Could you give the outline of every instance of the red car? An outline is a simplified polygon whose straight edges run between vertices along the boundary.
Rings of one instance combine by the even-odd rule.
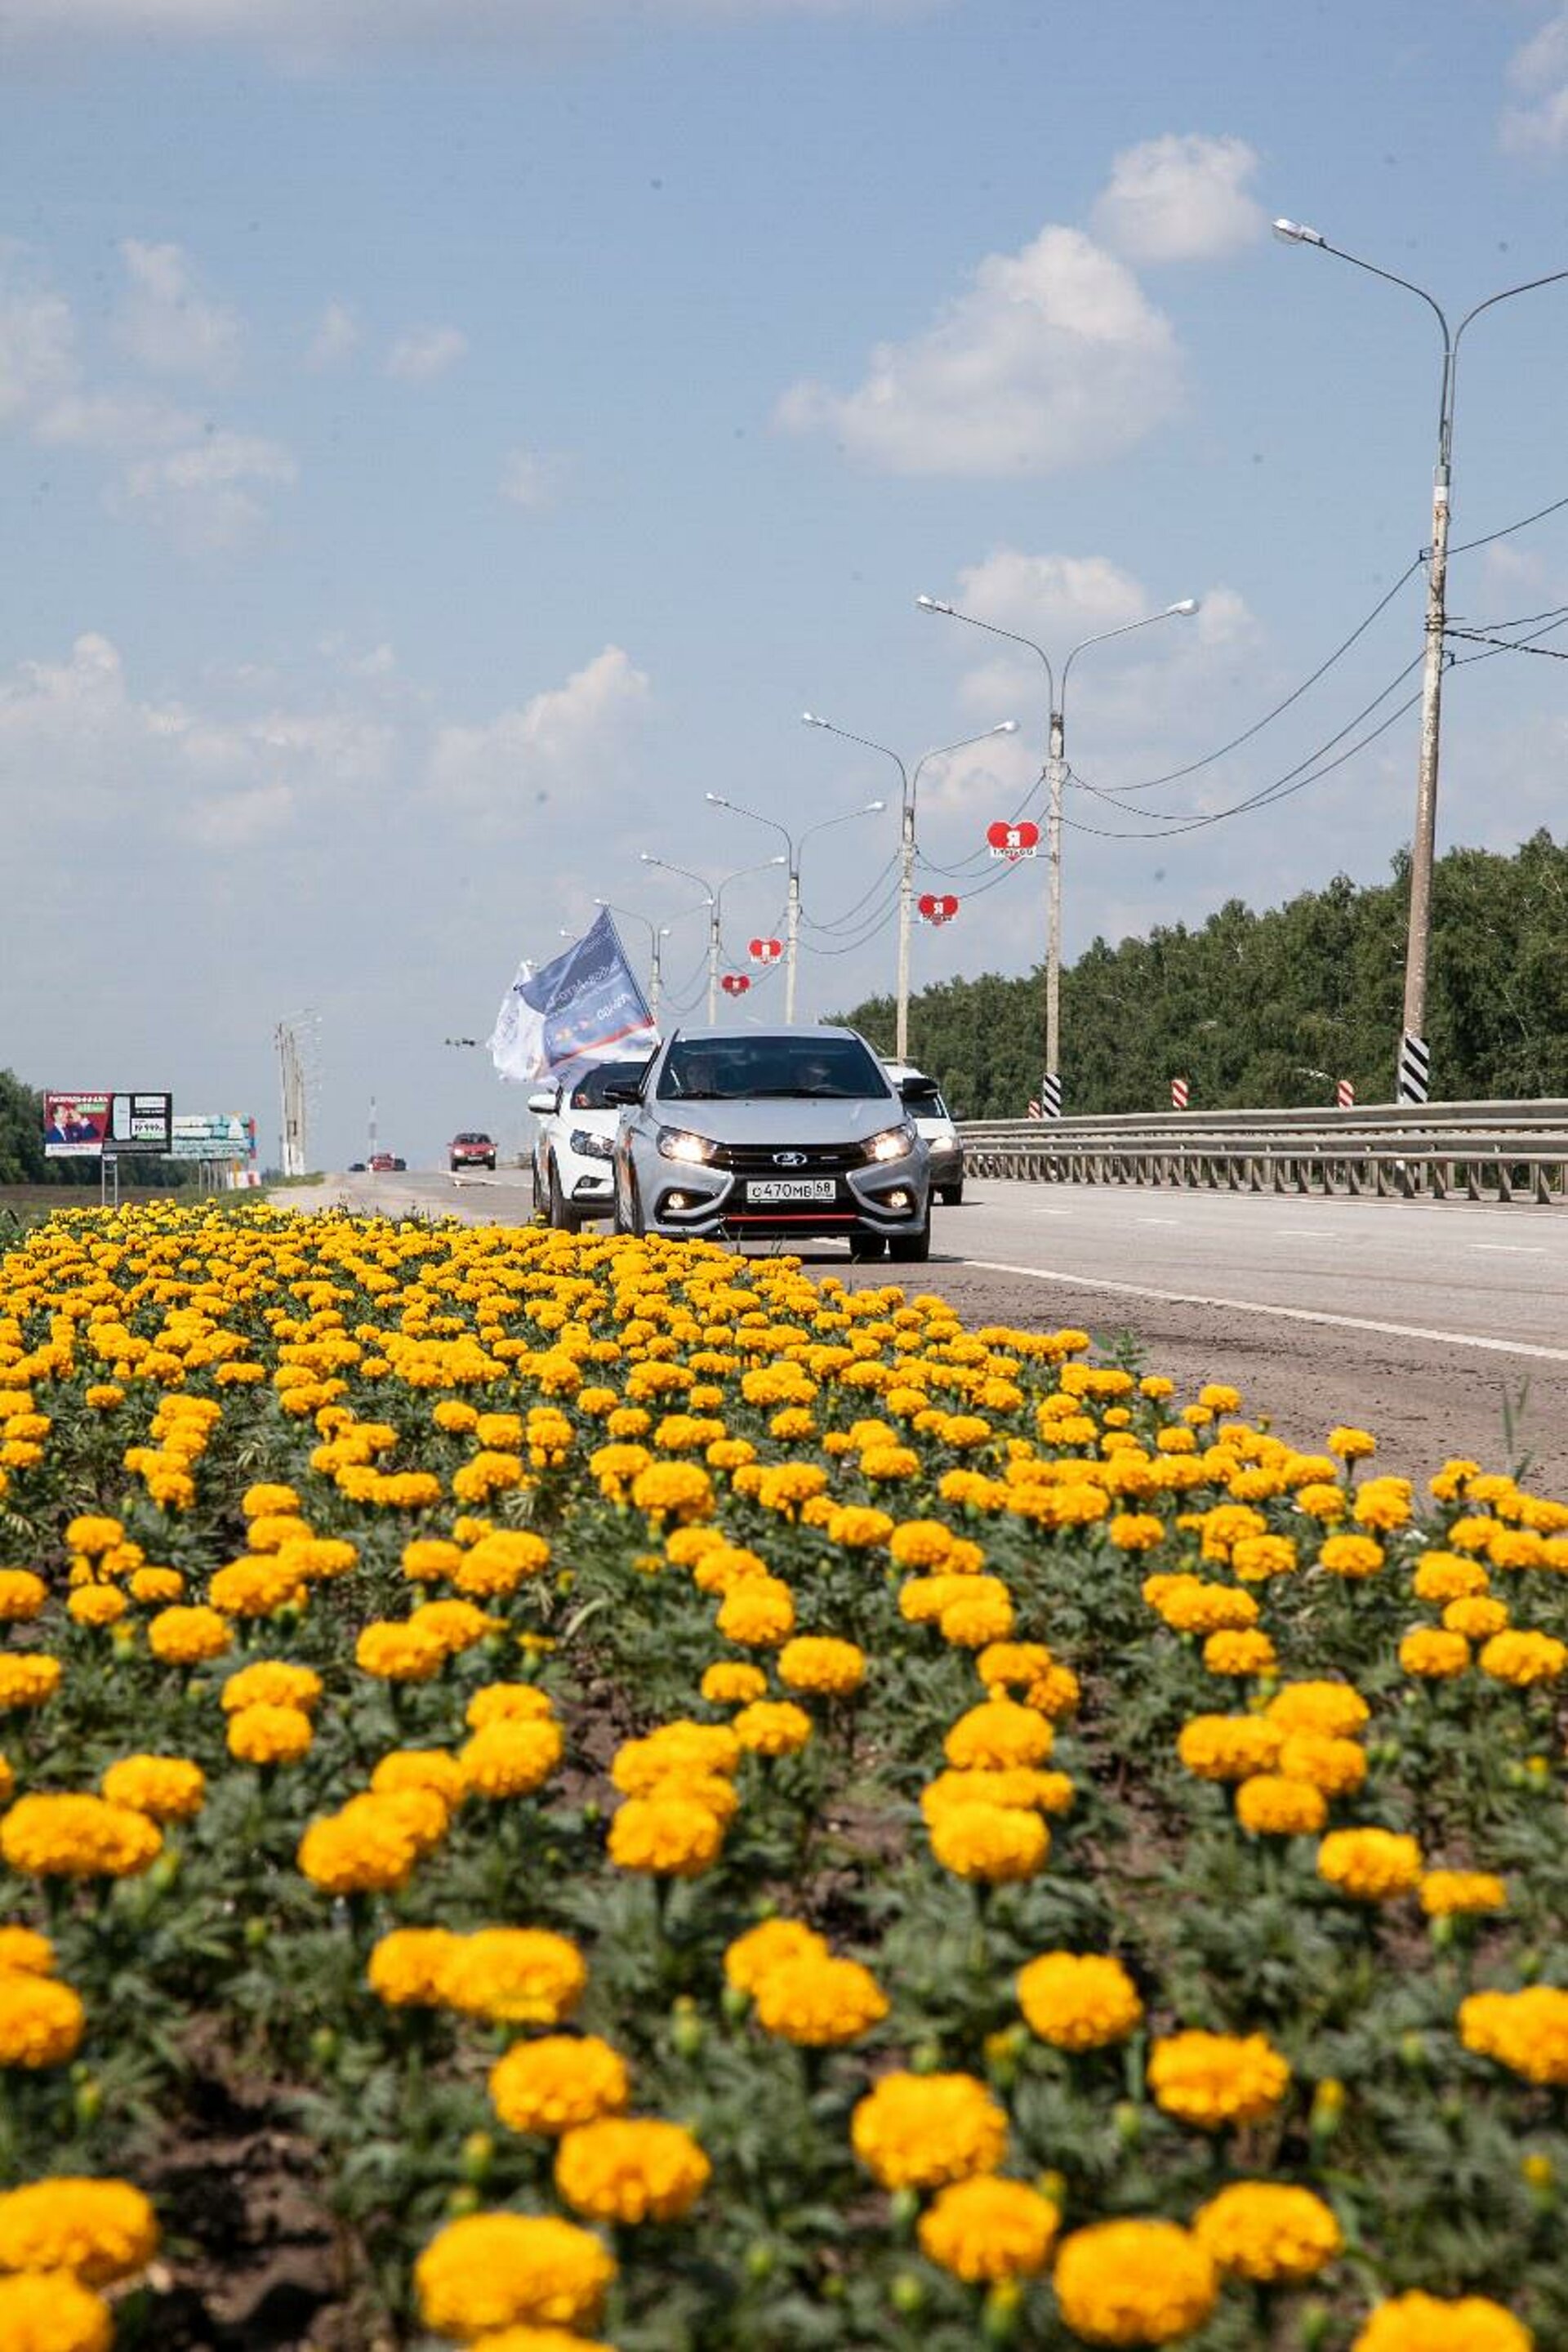
[[[367,1164],[370,1172],[395,1172],[404,1170],[406,1164],[403,1159],[389,1152],[380,1151],[371,1155]]]
[[[463,1168],[482,1167],[493,1171],[497,1166],[496,1146],[489,1135],[477,1131],[466,1131],[455,1136],[449,1146],[449,1168],[454,1172]]]

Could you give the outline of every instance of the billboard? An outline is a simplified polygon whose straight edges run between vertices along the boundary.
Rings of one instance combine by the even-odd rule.
[[[534,972],[525,963],[500,1009],[489,1045],[495,1067],[501,1077],[524,1081],[550,1076],[574,1064],[616,1058],[635,1059],[656,1049],[659,1038],[642,992],[631,970],[611,914],[606,909],[574,945]]]
[[[166,1154],[170,1150],[172,1124],[172,1096],[165,1092],[117,1092],[112,1096],[108,1127],[102,1139],[102,1150],[109,1154]]]
[[[177,1114],[173,1119],[169,1155],[178,1160],[209,1161],[252,1160],[256,1154],[255,1121],[237,1114]]]
[[[110,1119],[111,1096],[107,1092],[44,1092],[44,1150],[46,1159],[100,1157]]]

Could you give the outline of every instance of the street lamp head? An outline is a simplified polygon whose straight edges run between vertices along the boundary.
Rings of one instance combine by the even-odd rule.
[[[954,610],[952,604],[924,594],[919,594],[915,600],[918,608],[930,612],[952,615]]]
[[[873,799],[864,804],[861,813],[880,813],[884,811],[887,805],[884,799]]]
[[[638,854],[640,862],[648,863],[657,863],[660,862],[650,853],[643,852]]]
[[[1327,242],[1321,234],[1310,226],[1280,216],[1272,222],[1273,234],[1283,242],[1321,247]]]
[[[818,715],[808,710],[801,714],[802,723],[816,727],[827,727],[830,723]]]
[[[1186,597],[1172,604],[1165,608],[1168,616],[1191,616],[1196,614],[1201,609],[1200,600],[1194,597]]]
[[[994,727],[989,732],[994,735],[1008,735],[1018,731],[1019,722],[1010,719]]]

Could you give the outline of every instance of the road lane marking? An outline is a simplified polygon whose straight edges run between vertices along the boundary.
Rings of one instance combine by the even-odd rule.
[[[1496,1253],[1542,1255],[1546,1253],[1543,1245],[1510,1244],[1470,1244],[1473,1250]]]
[[[1153,1226],[1174,1226],[1180,1222],[1173,1218],[1149,1217],[1142,1217],[1137,1220],[1141,1224]]]
[[[1194,1294],[1180,1294],[1091,1276],[996,1262],[967,1260],[974,1270],[997,1272],[1041,1281],[1161,1302],[1269,1316],[1313,1325],[1344,1328],[1568,1364],[1568,1349],[1552,1348],[1307,1309]]]

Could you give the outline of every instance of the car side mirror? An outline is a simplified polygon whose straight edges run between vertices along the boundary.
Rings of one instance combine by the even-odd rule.
[[[559,1094],[554,1090],[538,1090],[528,1097],[528,1109],[537,1116],[548,1116],[553,1114],[557,1107]]]
[[[931,1079],[906,1081],[899,1089],[905,1106],[912,1108],[935,1101],[940,1093],[940,1087]]]

